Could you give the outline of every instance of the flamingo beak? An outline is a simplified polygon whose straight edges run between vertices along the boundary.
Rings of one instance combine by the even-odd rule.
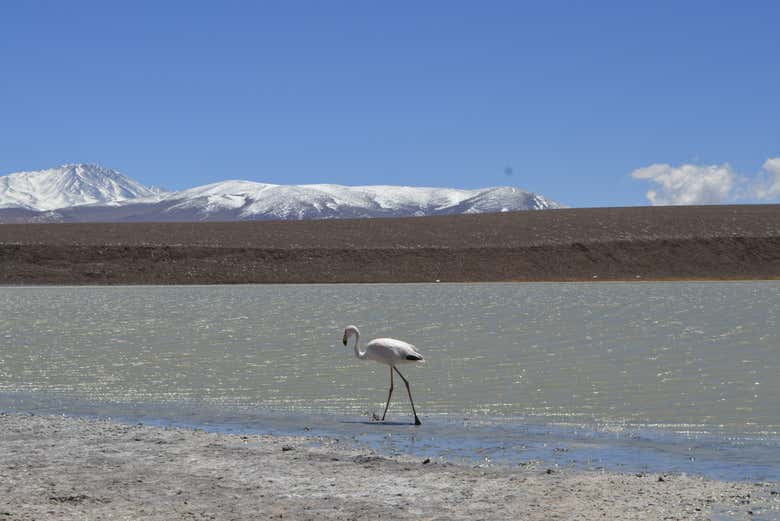
[[[345,335],[343,338],[343,343],[346,347],[347,343],[347,338]]]

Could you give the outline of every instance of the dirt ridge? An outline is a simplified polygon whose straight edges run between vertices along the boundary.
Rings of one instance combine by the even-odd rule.
[[[747,206],[583,209],[422,218],[287,222],[67,224],[0,225],[0,284],[162,284],[267,283],[444,282],[706,279],[780,279],[780,205]]]

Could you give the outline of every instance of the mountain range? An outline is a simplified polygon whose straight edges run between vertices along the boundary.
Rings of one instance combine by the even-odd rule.
[[[347,186],[328,184],[298,185],[280,185],[237,180],[230,180],[173,192],[145,186],[117,171],[93,164],[69,164],[54,168],[0,176],[0,222],[89,222],[285,220],[374,217],[395,217],[483,213],[560,208],[560,204],[537,194],[506,186],[471,190],[398,186]]]

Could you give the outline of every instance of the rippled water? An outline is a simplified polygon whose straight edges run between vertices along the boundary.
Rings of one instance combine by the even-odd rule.
[[[413,342],[428,360],[424,366],[401,368],[410,381],[422,419],[514,422],[519,425],[596,426],[598,432],[659,431],[745,440],[776,440],[780,429],[780,348],[777,337],[780,282],[734,282],[726,283],[650,283],[206,286],[200,287],[0,287],[0,392],[8,399],[21,396],[72,403],[151,404],[237,411],[258,409],[364,418],[372,411],[381,412],[388,386],[387,368],[359,360],[339,342],[345,325],[358,324],[365,340],[386,335]],[[403,387],[397,386],[389,417],[407,422],[410,415]]]

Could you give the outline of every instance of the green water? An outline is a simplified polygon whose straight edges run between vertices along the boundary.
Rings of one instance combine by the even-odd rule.
[[[32,393],[78,400],[256,406],[274,409],[362,414],[381,410],[389,379],[387,368],[355,359],[352,351],[340,343],[344,325],[360,326],[364,340],[385,335],[414,343],[427,359],[426,365],[402,369],[410,381],[421,416],[531,417],[571,423],[629,423],[650,426],[763,433],[780,431],[780,347],[777,336],[780,283],[772,282],[727,283],[466,284],[149,287],[0,287],[0,393]],[[408,416],[404,393],[398,393],[389,415]]]

